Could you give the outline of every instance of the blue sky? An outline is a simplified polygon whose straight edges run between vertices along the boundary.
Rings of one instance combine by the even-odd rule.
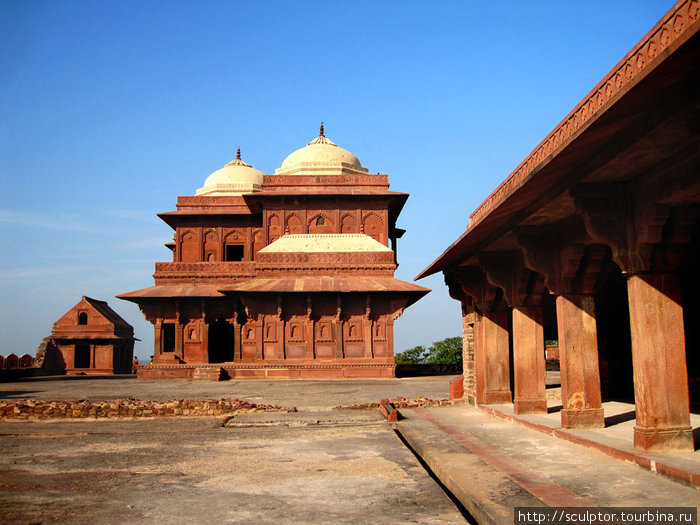
[[[192,195],[209,174],[234,158],[238,145],[246,162],[269,174],[291,153],[315,137],[323,119],[329,139],[354,153],[371,172],[389,173],[391,189],[411,194],[397,225],[408,230],[399,243],[398,278],[410,281],[464,231],[470,213],[674,4],[668,0],[491,2],[487,1],[292,1],[220,2],[136,1],[100,2],[0,1],[0,248],[0,355],[33,353],[54,322],[85,294],[106,301],[136,328],[136,355],[146,359],[152,352],[153,332],[134,304],[115,299],[114,295],[152,285],[153,262],[171,260],[164,243],[171,239],[173,231],[154,214],[174,210],[177,195]],[[460,310],[438,275],[418,282],[434,291],[404,313],[396,325],[396,351],[461,334]]]

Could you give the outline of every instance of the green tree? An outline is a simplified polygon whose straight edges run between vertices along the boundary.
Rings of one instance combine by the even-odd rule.
[[[462,364],[462,337],[451,337],[438,342],[434,342],[428,351],[424,358],[424,362],[428,364]]]
[[[406,350],[395,355],[395,362],[398,364],[420,364],[424,362],[426,352],[426,348],[420,345],[413,348]]]

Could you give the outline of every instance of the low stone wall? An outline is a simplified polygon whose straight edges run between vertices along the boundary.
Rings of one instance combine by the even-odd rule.
[[[380,378],[394,378],[395,364],[358,363],[322,364],[314,362],[300,360],[300,363],[289,363],[285,361],[256,363],[239,363],[215,365],[207,364],[167,364],[159,363],[137,366],[138,378],[147,380],[174,379],[196,380],[201,379],[216,381],[230,379],[345,379]]]
[[[397,364],[395,372],[396,377],[416,377],[442,375],[447,375],[462,374],[462,364],[453,365],[439,364]]]
[[[10,382],[19,380],[24,378],[31,377],[37,377],[41,376],[46,375],[41,368],[16,368],[14,369],[0,369],[0,382]]]
[[[59,418],[97,418],[191,416],[215,416],[244,411],[296,411],[296,408],[286,408],[274,405],[252,403],[236,399],[177,400],[161,401],[140,400],[128,398],[105,401],[34,400],[28,399],[9,401],[0,401],[0,419]]]

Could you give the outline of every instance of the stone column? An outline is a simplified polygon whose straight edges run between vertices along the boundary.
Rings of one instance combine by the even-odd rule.
[[[475,314],[474,333],[474,356],[475,396],[477,405],[485,403],[484,393],[485,389],[485,375],[483,371],[485,367],[485,353],[483,349],[484,343],[484,325],[483,318],[480,314]]]
[[[515,389],[514,404],[514,410],[515,414],[536,413],[547,413],[545,382],[544,336],[542,322],[542,308],[538,306],[518,306],[513,308],[512,313],[513,344],[514,360],[514,385]]]
[[[640,273],[627,276],[634,375],[636,422],[634,433],[634,447],[641,451],[675,449],[694,450],[694,444],[689,412],[688,380],[685,351],[685,338],[679,279],[675,273]]]
[[[475,325],[475,313],[463,314],[463,378],[464,392],[471,405],[476,401],[476,376],[475,353],[474,349],[475,345],[474,329]]]
[[[201,327],[202,325],[201,338],[201,358],[204,363],[209,363],[209,349],[208,345],[209,331],[209,325],[206,320],[205,314],[206,313],[202,312],[202,320]]]
[[[463,368],[465,382],[472,382],[465,385],[465,393],[476,398],[476,404],[509,403],[513,400],[510,388],[510,358],[508,320],[508,310],[499,288],[489,283],[484,272],[477,266],[465,266],[455,272],[445,273],[445,280],[451,296],[462,303],[463,329],[473,332],[473,361],[467,355]],[[463,351],[468,351],[468,346],[463,344]],[[473,330],[468,330],[469,324],[473,324]]]
[[[343,326],[344,322],[339,319],[335,319],[332,323],[335,334],[336,346],[336,358],[344,358],[344,343]]]
[[[342,300],[339,293],[336,297],[336,315],[332,324],[336,343],[336,358],[340,359],[344,358],[344,322],[341,317],[342,313]]]
[[[162,354],[162,319],[158,318],[154,325],[154,359],[158,357],[158,356]]]
[[[234,361],[241,361],[241,336],[242,338],[241,326],[236,315],[233,320],[234,332]]]
[[[483,404],[500,403],[509,403],[513,400],[510,388],[508,311],[494,311],[485,313],[481,317],[480,324],[477,362],[477,373],[480,369],[482,374],[476,373],[483,376],[483,390],[480,397],[477,389],[478,402]]]
[[[308,318],[306,324],[306,348],[305,359],[310,360],[314,359],[315,328],[315,323],[312,318]]]
[[[558,296],[556,302],[559,342],[563,408],[561,414],[562,428],[593,428],[604,427],[604,417],[601,402],[600,380],[597,345],[597,334],[594,303],[594,296],[586,294],[563,294]]]
[[[181,322],[179,317],[177,317],[175,323],[175,344],[174,353],[175,357],[182,359],[184,356],[184,345],[183,341],[184,337],[184,326]]]
[[[276,322],[277,336],[277,348],[276,357],[280,359],[286,359],[285,350],[285,341],[286,333],[285,320],[281,317],[279,317]]]
[[[370,360],[373,356],[373,350],[372,346],[373,340],[373,321],[369,318],[364,318],[364,333],[365,353],[364,357]]]
[[[255,332],[254,330],[255,338],[256,353],[255,360],[258,361],[263,361],[263,346],[264,334],[263,330],[264,322],[264,317],[262,314],[258,314],[257,319],[255,325]]]
[[[373,359],[373,321],[371,317],[372,312],[371,307],[371,298],[369,294],[365,298],[365,313],[363,319],[363,329],[364,327],[363,336],[364,344],[365,348],[364,357],[368,359]]]

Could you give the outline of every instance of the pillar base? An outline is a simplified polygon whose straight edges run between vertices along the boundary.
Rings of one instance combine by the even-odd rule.
[[[604,413],[603,408],[590,408],[588,409],[563,409],[561,412],[561,424],[562,428],[569,428],[573,429],[580,428],[605,428]]]
[[[510,390],[506,390],[504,391],[488,391],[484,392],[483,396],[483,400],[482,404],[491,404],[512,403],[512,394]]]
[[[681,427],[659,428],[646,428],[635,426],[634,431],[634,446],[635,450],[647,452],[653,452],[674,451],[681,450],[694,451],[694,443],[692,427],[688,426]]]
[[[547,406],[546,399],[538,399],[516,398],[514,402],[514,414],[521,414],[547,413]]]

